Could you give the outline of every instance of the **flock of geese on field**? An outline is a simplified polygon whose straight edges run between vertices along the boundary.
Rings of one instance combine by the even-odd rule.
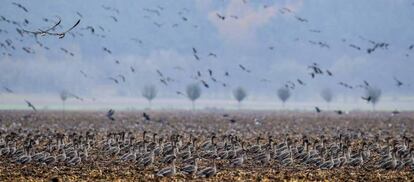
[[[261,136],[247,140],[235,134],[222,134],[212,133],[208,135],[200,136],[189,134],[179,134],[163,135],[146,131],[138,135],[130,131],[110,132],[100,135],[95,130],[89,130],[83,133],[72,133],[68,134],[50,130],[43,132],[31,130],[20,129],[13,132],[4,130],[0,131],[0,158],[9,162],[24,165],[28,164],[44,166],[76,166],[94,161],[104,161],[127,165],[134,165],[140,170],[152,169],[156,176],[162,177],[173,176],[179,173],[193,177],[210,177],[216,175],[221,169],[232,168],[241,168],[245,166],[281,168],[318,169],[323,170],[353,168],[368,170],[414,170],[414,149],[411,145],[412,139],[406,136],[382,138],[378,136],[370,137],[357,135],[353,132],[341,133],[336,136],[327,136],[323,135],[315,136],[300,135],[301,137],[286,134],[285,137]]]

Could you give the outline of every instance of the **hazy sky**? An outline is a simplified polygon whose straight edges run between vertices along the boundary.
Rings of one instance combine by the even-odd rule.
[[[212,87],[208,89],[203,88],[203,98],[231,98],[231,90],[237,86],[245,87],[251,97],[275,97],[277,89],[290,80],[295,83],[298,78],[305,82],[307,86],[297,86],[293,91],[297,97],[304,99],[316,97],[322,89],[328,87],[340,94],[344,93],[358,95],[363,93],[361,89],[349,90],[339,86],[337,82],[342,81],[354,85],[360,84],[365,80],[382,89],[384,95],[412,95],[414,78],[414,49],[408,49],[414,42],[414,0],[315,0],[311,1],[291,0],[270,1],[214,0],[164,0],[130,1],[76,0],[70,1],[52,0],[8,1],[2,0],[0,8],[0,15],[8,20],[17,22],[22,25],[17,26],[0,19],[0,41],[6,47],[0,47],[0,84],[22,94],[32,93],[55,94],[64,89],[84,97],[115,96],[140,96],[140,89],[147,83],[157,84],[161,97],[178,97],[175,92],[184,90],[186,85],[197,81],[192,78],[200,71],[204,80]],[[26,34],[22,37],[17,33],[16,28],[30,30],[50,27],[54,22],[44,22],[44,17],[56,22],[58,16],[62,21],[60,31],[70,27],[80,18],[80,25],[72,31],[76,37],[69,34],[63,39],[49,36],[39,36],[37,40],[49,49],[39,46],[34,37]],[[329,69],[335,76],[330,77],[325,74],[311,80],[307,66],[316,61],[323,70]],[[159,80],[157,69],[174,80],[165,87]],[[378,48],[369,55],[366,50],[375,46],[369,40],[379,43],[384,42],[389,44],[387,49]],[[222,82],[228,83],[227,88],[212,81],[208,74],[208,69],[213,70],[213,77]],[[27,13],[11,2],[17,2],[28,8]],[[251,70],[251,73],[244,72],[239,67],[239,63]],[[402,87],[397,87],[394,77],[405,83]],[[29,47],[36,53],[26,53],[21,47]],[[115,77],[121,82],[117,85],[107,77]],[[8,46],[5,40],[11,40],[15,50]],[[323,43],[330,47],[321,47],[310,42]],[[127,82],[122,82],[118,74],[124,74]],[[193,47],[197,49],[198,61],[193,55]],[[103,47],[110,48],[112,55],[103,51]],[[66,49],[75,55],[65,54],[60,48]],[[87,26],[92,26],[95,30],[93,35]],[[351,44],[359,46],[361,50],[350,47]],[[217,13],[225,17],[224,21],[218,17]],[[231,77],[223,76],[227,70]],[[136,69],[135,73],[130,71],[131,66]],[[218,56],[207,56],[212,52]],[[259,81],[265,78],[271,82]],[[119,60],[120,64],[116,64],[114,60]],[[23,23],[26,18],[30,23]],[[111,7],[107,11],[104,7]],[[81,71],[87,74],[86,78]]]

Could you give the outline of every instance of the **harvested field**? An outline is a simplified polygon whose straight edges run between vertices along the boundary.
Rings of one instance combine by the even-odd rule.
[[[340,116],[328,113],[320,114],[302,112],[269,112],[261,111],[225,112],[146,111],[151,120],[146,120],[140,111],[134,112],[119,112],[115,121],[108,120],[103,112],[65,112],[38,112],[34,114],[23,111],[0,111],[1,134],[0,145],[1,158],[0,165],[0,178],[4,181],[45,181],[54,178],[64,181],[114,181],[118,180],[133,181],[176,181],[192,180],[201,181],[207,179],[211,181],[305,181],[310,180],[349,181],[413,181],[413,151],[410,144],[413,138],[414,112],[404,112],[394,116],[387,112],[354,112]],[[197,171],[186,175],[181,169],[186,166],[192,166],[197,159]],[[175,162],[175,173],[164,168],[173,167]],[[163,169],[165,173],[158,172]],[[202,178],[206,175],[211,177]]]

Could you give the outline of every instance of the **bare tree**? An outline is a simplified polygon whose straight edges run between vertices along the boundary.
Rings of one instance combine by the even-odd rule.
[[[381,89],[380,89],[376,87],[369,86],[365,88],[365,94],[367,99],[368,97],[368,103],[369,101],[372,105],[374,111],[375,109],[376,104],[379,102],[382,92]]]
[[[61,100],[62,100],[62,114],[64,118],[65,110],[65,106],[66,100],[70,99],[71,98],[77,99],[78,100],[83,101],[83,98],[80,97],[76,95],[65,90],[62,90],[59,95]]]
[[[149,106],[150,110],[152,105],[152,101],[157,95],[158,91],[155,85],[150,84],[145,86],[144,86],[142,90],[142,96],[146,98],[148,100],[149,104]]]
[[[289,89],[285,87],[281,87],[283,88],[278,89],[277,93],[279,98],[283,103],[283,109],[285,105],[285,103],[289,98],[291,94]]]
[[[247,92],[241,87],[237,87],[234,91],[233,89],[233,94],[234,98],[238,101],[238,108],[240,111],[241,106],[241,102],[247,97]]]
[[[62,115],[64,118],[65,108],[65,103],[69,96],[69,94],[66,90],[62,90],[60,93],[60,98],[62,102]]]
[[[196,83],[192,83],[194,84],[189,84],[186,89],[186,93],[188,98],[189,98],[192,103],[192,109],[195,110],[195,102],[201,95],[201,90],[200,86]]]
[[[325,101],[326,103],[327,101],[328,107],[329,109],[329,105],[333,98],[333,94],[331,89],[327,88],[326,88],[322,90],[320,94],[321,94],[321,96]]]

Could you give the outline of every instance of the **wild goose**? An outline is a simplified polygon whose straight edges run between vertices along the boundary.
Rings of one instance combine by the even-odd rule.
[[[186,150],[177,154],[178,157],[183,160],[192,157],[192,155],[191,148],[189,147],[187,147]]]
[[[124,155],[120,157],[120,160],[124,162],[131,162],[136,160],[137,156],[137,152],[135,148],[136,147],[131,147],[129,152],[124,154]]]
[[[229,161],[230,165],[228,166],[233,167],[238,167],[243,165],[246,155],[244,154],[242,154],[242,155]]]
[[[220,152],[217,152],[217,159],[226,159],[228,156],[228,150],[226,149],[227,147],[227,143],[225,143],[225,145],[221,150]],[[218,148],[217,150],[219,150]]]
[[[247,152],[251,154],[255,154],[259,153],[262,149],[260,142],[261,138],[262,139],[260,136],[256,138],[256,144],[247,149]]]
[[[79,153],[79,157],[84,161],[88,160],[89,154],[88,155],[88,150],[85,148],[81,148],[83,149],[80,149]]]
[[[73,166],[77,165],[81,163],[81,159],[78,155],[78,153],[79,152],[75,151],[75,156],[71,159],[67,161],[67,163],[69,166]]]
[[[113,156],[111,157],[117,156],[121,149],[120,148],[120,144],[117,142],[115,146],[111,146],[106,152],[107,157],[108,156]]]
[[[0,149],[0,156],[5,156],[9,155],[10,149],[10,145],[8,144],[6,144],[6,147]]]
[[[26,152],[23,156],[19,157],[16,161],[17,163],[24,164],[28,163],[32,161],[31,150],[33,146],[34,142],[34,141],[30,139],[28,143],[28,145],[25,150]]]
[[[41,162],[49,166],[50,165],[54,164],[56,161],[56,157],[54,156],[46,156]]]
[[[271,158],[270,151],[262,151],[261,153],[257,154],[251,158],[255,161],[256,164],[260,163],[262,165],[269,164],[271,160]]]
[[[354,158],[349,159],[348,163],[346,163],[350,166],[355,167],[362,166],[364,163],[364,159],[361,151],[359,151],[358,156]]]
[[[45,152],[43,151],[38,153],[37,153],[32,156],[32,160],[37,162],[43,160],[45,156]]]
[[[213,149],[201,151],[202,152],[198,153],[198,156],[205,159],[212,159],[217,157],[217,149],[215,143],[212,148]]]
[[[201,144],[200,147],[201,149],[206,150],[212,150],[212,149],[217,147],[215,144],[215,140],[213,140],[217,137],[216,136],[214,133],[211,137],[210,141],[207,141]]]
[[[62,153],[57,156],[56,157],[56,161],[58,162],[62,162],[66,160],[67,158],[66,153],[64,149],[61,149],[58,151]]]
[[[162,158],[161,163],[168,164],[172,163],[177,157],[177,152],[178,148],[177,150],[176,146],[173,146],[173,153],[165,156]]]
[[[163,177],[165,177],[174,176],[176,173],[175,158],[174,160],[173,158],[172,165],[171,167],[167,167],[162,169],[156,173],[156,176]]]
[[[30,162],[31,162],[32,159],[28,151],[27,154],[25,154],[17,159],[16,162],[22,164],[26,164]]]
[[[281,161],[281,165],[285,166],[289,166],[293,164],[294,162],[293,156],[291,150],[289,153],[289,157],[286,158]]]
[[[197,176],[203,178],[208,178],[215,175],[217,172],[216,163],[214,159],[213,160],[213,167],[207,167],[203,169],[198,172],[197,171]]]
[[[153,164],[155,160],[154,150],[151,150],[150,154],[149,156],[145,156],[141,158],[138,162],[138,166],[139,165],[143,167],[147,167]],[[175,160],[174,158],[173,160]]]
[[[185,166],[180,169],[181,173],[185,175],[189,175],[193,176],[195,173],[196,175],[196,173],[198,169],[198,164],[199,158],[196,157],[194,160],[194,164],[190,164]]]
[[[325,162],[319,166],[320,169],[325,170],[332,169],[335,165],[335,163],[332,155],[331,154],[330,160]]]

